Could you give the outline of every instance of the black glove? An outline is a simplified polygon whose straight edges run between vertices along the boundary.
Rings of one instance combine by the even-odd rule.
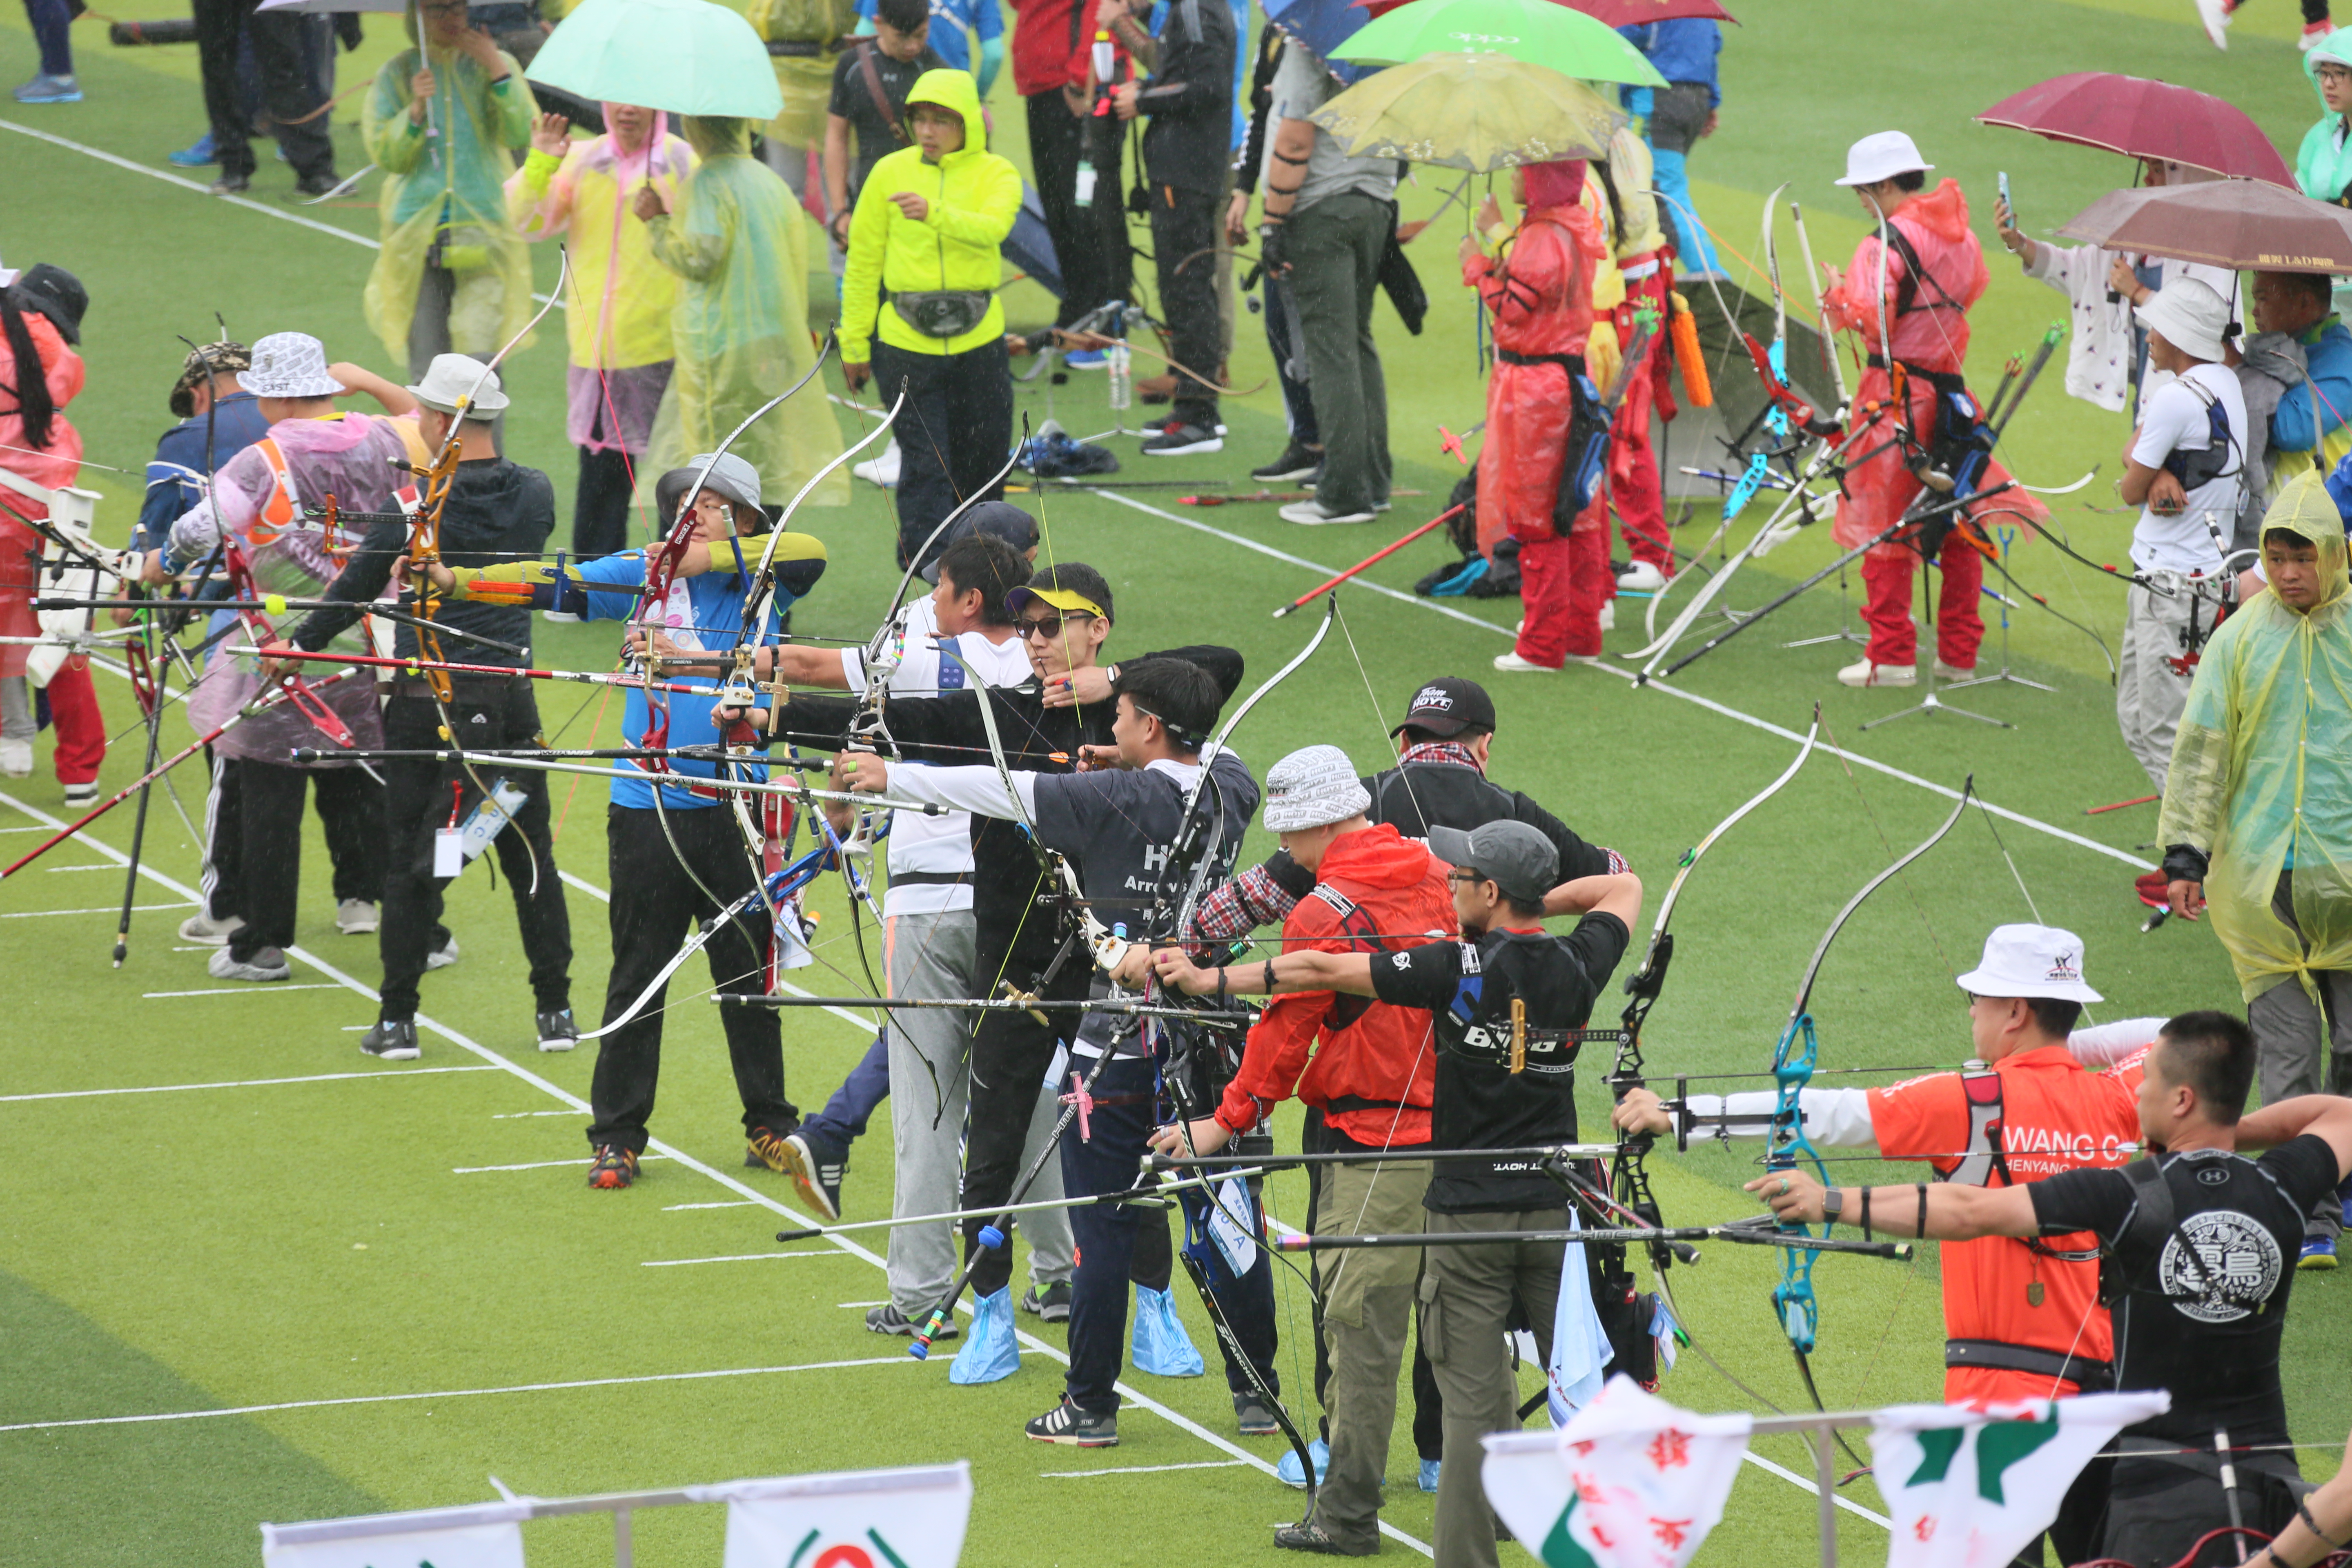
[[[2160,866],[2168,881],[2189,881],[2201,883],[2207,879],[2210,859],[2206,853],[2188,844],[2168,845]]]
[[[1286,277],[1291,268],[1286,252],[1286,223],[1268,222],[1260,226],[1260,264],[1265,273],[1278,279]]]

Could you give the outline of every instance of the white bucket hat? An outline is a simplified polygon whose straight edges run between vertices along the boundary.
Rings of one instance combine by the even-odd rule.
[[[2230,307],[2210,285],[2191,277],[2175,278],[2134,310],[2139,323],[2159,333],[2175,347],[2199,360],[2220,363],[2226,355],[2225,333],[2230,322]]]
[[[1334,745],[1318,744],[1291,753],[1276,763],[1266,773],[1265,795],[1265,826],[1270,832],[1286,833],[1346,821],[1366,812],[1371,800],[1346,753]]]
[[[1876,184],[1906,172],[1930,172],[1935,166],[1926,162],[1909,135],[1896,130],[1871,134],[1852,144],[1847,154],[1847,174],[1834,184],[1849,187]]]
[[[252,345],[250,367],[238,373],[237,381],[244,390],[258,397],[298,399],[338,396],[348,390],[327,372],[328,363],[322,343],[314,337],[298,331],[266,335]]]
[[[2002,998],[2044,998],[2085,1003],[2099,1003],[2104,997],[2084,982],[2081,968],[2082,942],[2074,933],[2061,929],[2032,924],[2012,924],[1997,927],[1986,940],[1979,967],[1957,978],[1957,985],[1972,994]]]
[[[488,370],[482,361],[463,354],[446,353],[435,356],[420,384],[406,389],[421,405],[445,414],[455,414],[459,398],[467,398],[467,417],[484,417],[507,408],[509,401],[495,371]]]

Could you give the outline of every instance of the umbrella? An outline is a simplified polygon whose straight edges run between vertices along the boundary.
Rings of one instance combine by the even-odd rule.
[[[586,0],[562,20],[526,71],[527,79],[590,100],[633,103],[680,114],[771,120],[782,110],[782,99],[764,45],[740,13],[709,0]]]
[[[1560,0],[1572,8],[1593,16],[1613,28],[1640,26],[1670,19],[1708,19],[1737,24],[1737,19],[1717,0]]]
[[[2080,72],[2055,78],[2005,99],[1975,117],[1981,123],[2023,130],[2054,141],[2098,148],[2145,160],[2171,161],[2222,175],[2245,177],[2292,189],[2296,182],[2274,144],[2243,111],[2215,96],[2171,84],[2113,73]]]
[[[1477,172],[1558,159],[1605,156],[1610,136],[1627,118],[1591,88],[1557,71],[1499,54],[1440,53],[1381,71],[1335,97],[1311,116],[1315,123],[1342,142],[1349,155],[1439,164]]]
[[[1360,0],[1266,0],[1263,9],[1267,20],[1287,38],[1312,52],[1339,80],[1353,83],[1369,74],[1365,68],[1334,62],[1332,54],[1365,26],[1370,14]]]
[[[1391,66],[1439,52],[1502,53],[1581,79],[1664,87],[1666,81],[1626,38],[1593,17],[1550,0],[1415,0],[1366,25],[1336,51],[1336,58]]]
[[[2251,179],[2233,178],[2183,185],[2116,191],[2101,197],[2055,232],[2116,250],[2144,253],[2225,268],[2352,274],[2352,211]]]

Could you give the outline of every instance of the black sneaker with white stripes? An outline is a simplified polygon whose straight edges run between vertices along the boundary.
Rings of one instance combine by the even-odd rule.
[[[1323,453],[1291,440],[1278,458],[1250,470],[1250,478],[1262,483],[1289,483],[1312,478],[1321,467]]]
[[[1140,448],[1143,455],[1167,457],[1213,453],[1223,450],[1223,437],[1216,430],[1171,418],[1156,432],[1144,440]]]
[[[886,1302],[867,1310],[865,1322],[871,1332],[904,1337],[912,1337],[919,1324],[901,1312],[893,1302]],[[930,1339],[933,1343],[960,1337],[961,1331],[951,1315]]]
[[[421,1055],[416,1028],[413,1021],[381,1020],[364,1034],[360,1047],[364,1053],[387,1060],[417,1059]]]
[[[1072,1287],[1068,1281],[1055,1281],[1041,1289],[1033,1282],[1019,1304],[1022,1311],[1040,1317],[1045,1322],[1066,1322],[1071,1313]]]
[[[1076,1407],[1065,1397],[1055,1408],[1025,1424],[1025,1435],[1035,1441],[1084,1447],[1106,1447],[1118,1445],[1117,1413],[1094,1413]]]

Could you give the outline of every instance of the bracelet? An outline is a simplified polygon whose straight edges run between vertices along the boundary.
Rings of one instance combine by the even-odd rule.
[[[1273,994],[1276,984],[1273,960],[1269,958],[1264,962],[1264,986],[1265,993],[1269,995]]]
[[[2296,1500],[2296,1515],[2311,1532],[2333,1552],[2343,1550],[2347,1542],[2340,1542],[2333,1539],[2321,1530],[2308,1507],[2307,1498],[2299,1497]],[[2273,1561],[2278,1561],[2274,1548],[2273,1553]]]
[[[1924,1240],[1927,1209],[1927,1187],[1926,1184],[1915,1184],[1917,1198],[1917,1210],[1916,1235]]]
[[[1872,1202],[1872,1189],[1866,1185],[1860,1190],[1860,1226],[1865,1243],[1872,1238],[1871,1205]]]

